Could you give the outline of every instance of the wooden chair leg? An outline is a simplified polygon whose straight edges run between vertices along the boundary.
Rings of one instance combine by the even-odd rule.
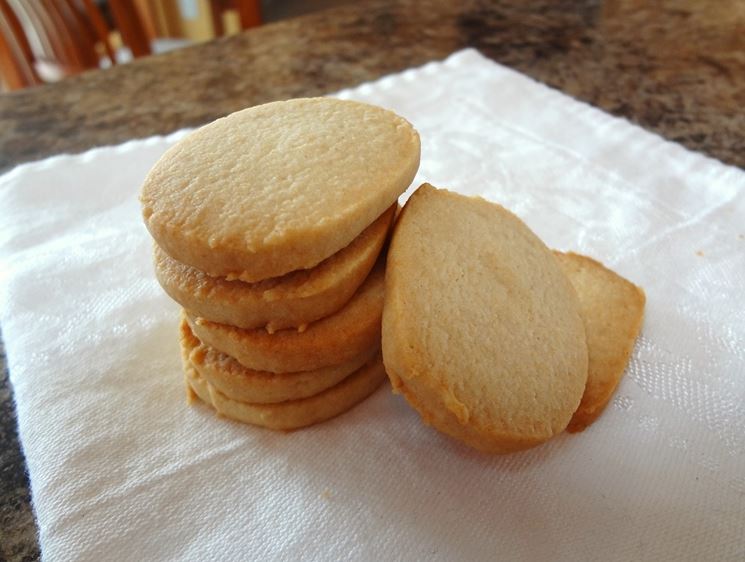
[[[244,29],[257,26],[261,24],[261,5],[259,0],[235,0],[240,19],[241,27]]]
[[[41,0],[44,10],[48,15],[52,23],[52,33],[55,33],[58,37],[62,47],[62,54],[59,58],[62,65],[66,68],[69,73],[74,74],[82,71],[90,67],[90,60],[84,55],[82,50],[77,48],[77,45],[71,31],[69,16],[60,4],[53,0]]]
[[[112,15],[124,42],[131,50],[134,57],[139,57],[149,55],[152,53],[149,40],[140,21],[134,5],[133,0],[108,0]]]
[[[86,13],[95,31],[97,38],[103,45],[106,53],[112,64],[116,64],[116,59],[112,45],[109,37],[110,29],[98,7],[94,4],[93,0],[83,0],[83,5]]]
[[[223,20],[222,16],[223,10],[222,0],[210,0],[209,4],[210,6],[211,15],[213,24],[213,28],[215,37],[219,37],[223,36],[225,32]]]

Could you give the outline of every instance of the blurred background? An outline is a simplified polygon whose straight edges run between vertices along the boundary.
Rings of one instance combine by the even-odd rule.
[[[351,2],[348,0],[42,0],[0,0],[0,86],[3,91],[16,90],[58,80],[87,70],[108,67],[142,57],[237,33],[244,29]]]

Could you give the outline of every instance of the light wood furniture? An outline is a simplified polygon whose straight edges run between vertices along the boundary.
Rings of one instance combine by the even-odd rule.
[[[53,81],[88,70],[117,64],[116,48],[112,41],[112,31],[118,31],[121,41],[131,52],[134,58],[151,55],[157,39],[184,37],[187,26],[179,11],[178,3],[174,0],[107,0],[115,29],[111,29],[94,0],[0,0],[0,77],[4,89],[13,90]],[[261,24],[261,9],[259,0],[201,0],[200,7],[203,26],[212,24],[212,31],[205,31],[205,37],[225,35],[224,15],[228,10],[237,14],[241,30]]]
[[[16,89],[42,83],[45,77],[57,78],[100,66],[102,58],[108,58],[110,65],[115,63],[113,50],[109,40],[109,29],[101,13],[92,0],[0,0],[0,76],[6,89]]]
[[[34,59],[30,45],[17,16],[9,5],[7,0],[0,0],[0,76],[5,89],[17,89],[42,83],[34,67]]]

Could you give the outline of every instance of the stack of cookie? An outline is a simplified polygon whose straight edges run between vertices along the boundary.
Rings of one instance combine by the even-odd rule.
[[[319,98],[270,103],[232,114],[194,132],[167,151],[147,176],[141,194],[144,222],[155,240],[155,273],[166,292],[184,307],[180,331],[185,373],[189,391],[227,417],[275,429],[291,429],[317,423],[345,411],[374,391],[386,377],[379,350],[384,289],[384,246],[395,215],[397,200],[413,179],[419,164],[419,137],[409,123],[389,111],[356,102]]]

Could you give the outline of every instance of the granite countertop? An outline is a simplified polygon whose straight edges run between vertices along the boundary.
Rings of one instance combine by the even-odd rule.
[[[96,145],[111,144],[206,122],[235,110],[270,100],[323,94],[446,56],[456,50],[470,46],[501,63],[678,142],[736,166],[745,167],[745,6],[741,0],[680,0],[663,3],[652,0],[476,0],[452,1],[393,0],[360,3],[258,28],[245,33],[100,72],[90,73],[53,85],[0,96],[0,170],[60,152],[79,152]],[[36,560],[38,551],[23,458],[18,445],[11,393],[4,368],[0,384],[0,559]]]

